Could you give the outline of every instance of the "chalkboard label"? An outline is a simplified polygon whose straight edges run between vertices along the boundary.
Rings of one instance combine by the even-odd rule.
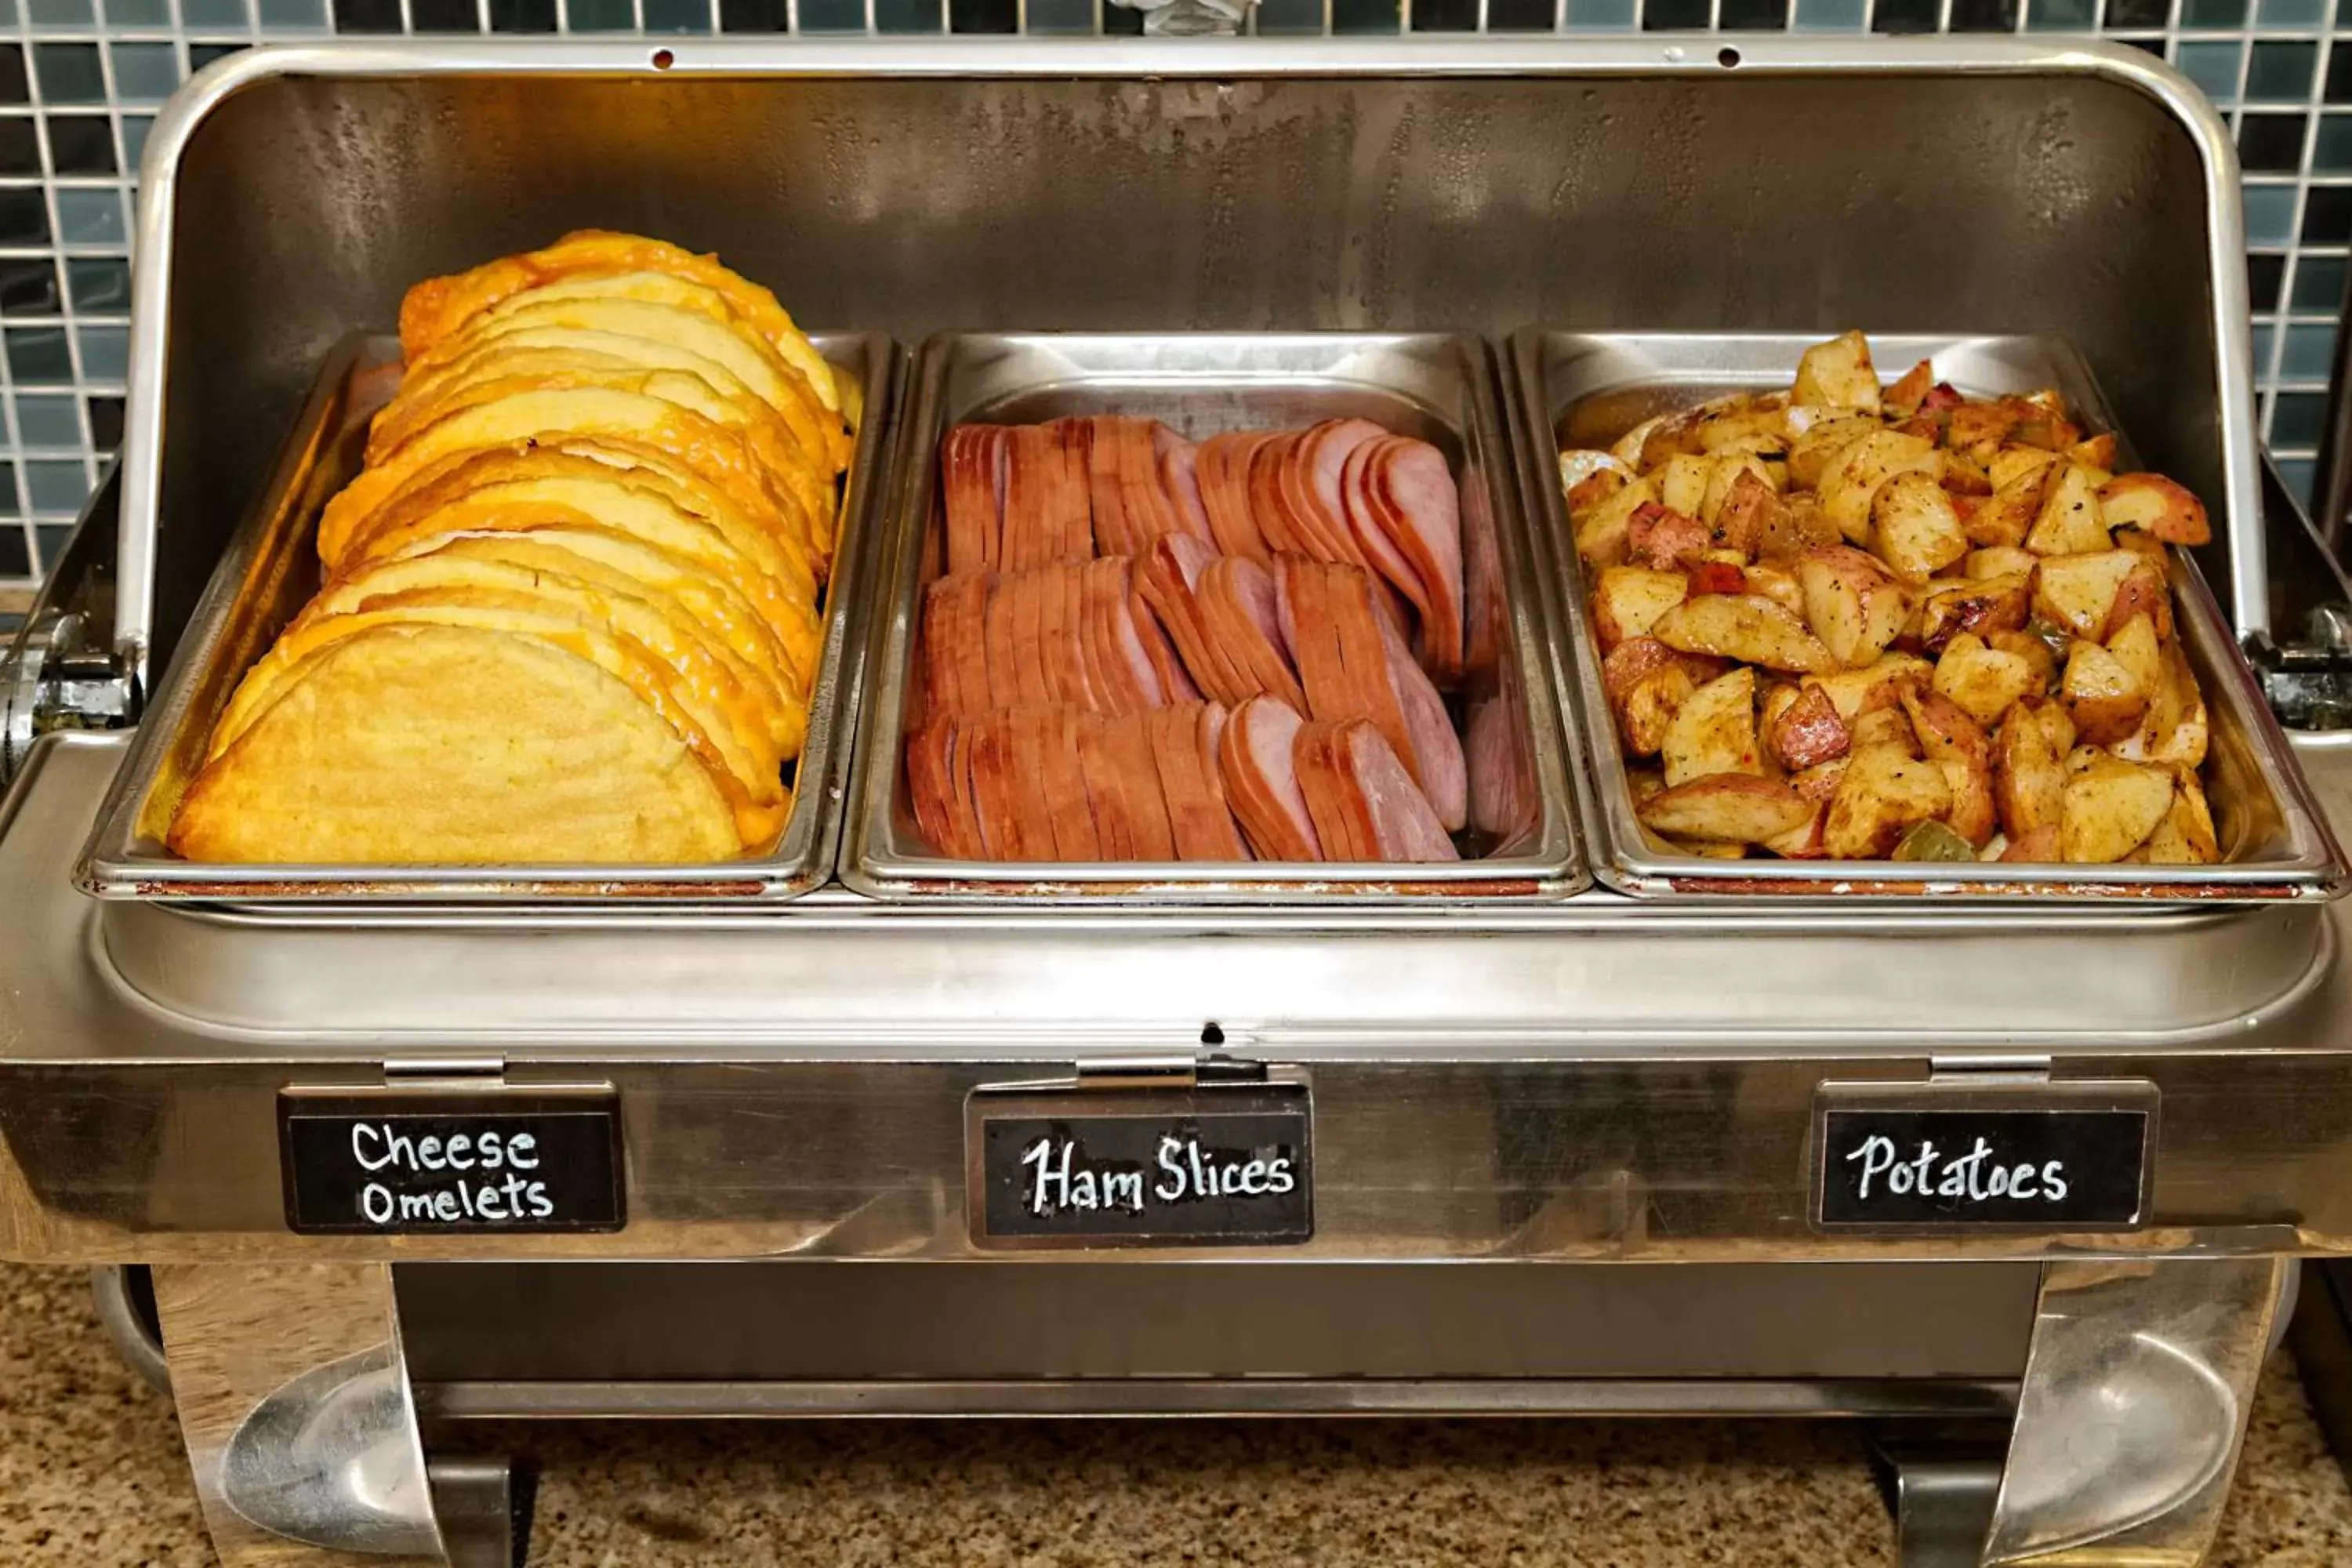
[[[444,1093],[393,1091],[343,1095],[290,1091],[281,1095],[278,1106],[286,1210],[289,1229],[305,1234],[361,1235],[540,1234],[618,1231],[625,1224],[617,1106],[612,1091],[549,1092],[457,1091]]]
[[[974,1244],[987,1247],[1283,1246],[1313,1238],[1311,1109],[1304,1086],[1278,1085],[1181,1090],[979,1092],[971,1098],[967,1128]]]
[[[2008,1097],[1968,1090],[1941,1105],[1933,1089],[1897,1098],[1872,1092],[1847,1105],[1825,1096],[1816,1127],[1817,1220],[1822,1226],[1881,1228],[1901,1231],[1994,1228],[2080,1231],[2132,1229],[2145,1222],[2155,1108],[2152,1091],[2139,1085],[2119,1103],[2090,1103],[2061,1092],[2037,1102],[2032,1090]],[[2112,1088],[2090,1099],[2116,1100]]]

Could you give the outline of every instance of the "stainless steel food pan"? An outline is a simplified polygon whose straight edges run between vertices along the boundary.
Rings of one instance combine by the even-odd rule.
[[[204,753],[216,720],[245,672],[320,585],[314,535],[323,504],[359,469],[368,419],[395,384],[399,346],[389,337],[352,337],[331,355],[266,489],[228,547],[144,719],[131,754],[105,802],[76,871],[79,885],[100,897],[263,902],[294,900],[774,900],[793,897],[828,879],[838,837],[840,796],[865,649],[867,516],[880,485],[898,352],[887,335],[844,332],[813,340],[836,373],[858,427],[843,500],[835,560],[826,595],[824,636],[803,753],[794,765],[794,798],[781,841],[769,856],[702,865],[470,867],[206,864],[180,859],[163,847],[161,835]]]
[[[1815,333],[1586,333],[1525,329],[1512,338],[1513,389],[1528,507],[1555,559],[1554,581],[1565,626],[1559,680],[1590,742],[1588,809],[1600,880],[1622,891],[1649,895],[1743,895],[2112,899],[2214,901],[2335,897],[2345,887],[2345,862],[2194,559],[2175,549],[2172,579],[2182,646],[2206,694],[2212,733],[2204,777],[2226,860],[2216,867],[1973,865],[1933,868],[1889,861],[1717,860],[1667,852],[1639,826],[1605,696],[1582,569],[1574,549],[1556,458],[1564,446],[1603,447],[1644,416],[1737,389],[1785,387]],[[1871,343],[1881,366],[1900,367],[1932,356],[1940,375],[1969,394],[1992,395],[2057,386],[2094,429],[2112,430],[2130,448],[2083,362],[2061,342],[2032,337],[1876,334]],[[2216,508],[2218,537],[2234,545],[2262,521],[2231,503]]]
[[[1562,896],[1580,886],[1580,862],[1548,652],[1549,638],[1535,552],[1526,532],[1495,398],[1492,355],[1476,337],[1427,333],[1275,335],[942,335],[926,347],[897,454],[888,573],[876,690],[861,725],[853,830],[844,879],[868,894],[1177,900],[1379,900],[1421,895],[1517,899]],[[1507,842],[1468,837],[1463,861],[1438,865],[1219,863],[1001,863],[950,860],[932,853],[901,799],[901,741],[919,687],[912,668],[920,595],[944,554],[933,502],[939,438],[962,420],[1016,423],[1110,411],[1157,417],[1196,439],[1225,429],[1304,426],[1327,417],[1356,415],[1439,446],[1462,488],[1467,625],[1487,618],[1489,656],[1452,700],[1457,724],[1482,702],[1508,704],[1515,736],[1510,777],[1484,781],[1530,805],[1532,825]]]

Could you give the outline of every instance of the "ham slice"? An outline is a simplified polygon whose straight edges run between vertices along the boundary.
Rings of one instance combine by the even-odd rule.
[[[1122,420],[1118,432],[1119,450],[1118,461],[1123,499],[1133,534],[1133,554],[1143,555],[1152,542],[1163,536],[1188,532],[1186,523],[1160,479],[1158,454],[1159,433],[1165,428],[1154,419]]]
[[[1423,652],[1432,671],[1442,680],[1458,679],[1463,668],[1465,649],[1464,564],[1460,496],[1443,453],[1429,443],[1392,436],[1375,444],[1365,465],[1363,492],[1370,516],[1357,524],[1386,538],[1390,558],[1402,561],[1404,574],[1391,572],[1386,561],[1374,560],[1420,611]]]
[[[1214,555],[1204,545],[1184,537],[1162,537],[1137,562],[1134,574],[1138,590],[1176,647],[1193,682],[1202,693],[1218,701],[1239,702],[1256,689],[1214,633],[1194,592],[1194,585]]]
[[[1152,710],[1148,716],[1153,757],[1168,811],[1177,859],[1191,861],[1240,860],[1248,858],[1214,774],[1213,729],[1208,704],[1182,703]]]
[[[1181,531],[1196,539],[1214,543],[1198,480],[1196,445],[1157,421],[1150,426],[1157,468],[1162,491],[1172,504]]]
[[[1307,702],[1281,647],[1273,578],[1257,563],[1246,559],[1219,556],[1207,563],[1194,583],[1192,596],[1209,637],[1217,642],[1248,691],[1236,690],[1236,703],[1260,692],[1276,697],[1295,710],[1304,710]]]
[[[1247,490],[1251,513],[1268,549],[1321,559],[1323,552],[1293,506],[1285,479],[1289,468],[1291,456],[1304,433],[1284,432],[1266,437],[1251,454]]]
[[[1001,426],[961,425],[951,429],[942,440],[940,452],[940,483],[946,535],[948,569],[952,573],[992,569],[999,563],[1003,515],[1005,430]]]
[[[1077,741],[1080,714],[1074,709],[1062,705],[1028,718],[1039,738],[1041,770],[1032,784],[1039,789],[1050,818],[1056,859],[1070,862],[1093,862],[1104,858]]]
[[[1046,677],[1045,660],[1045,617],[1044,573],[1034,571],[1018,574],[1000,589],[1013,596],[1013,647],[1018,706],[1037,706],[1054,701],[1054,693]]]
[[[1533,826],[1535,818],[1532,762],[1527,753],[1524,727],[1517,722],[1514,702],[1499,692],[1477,705],[1467,722],[1465,749],[1468,777],[1470,826],[1499,847],[1510,845]]]
[[[998,578],[985,609],[984,643],[988,679],[986,706],[991,709],[1007,709],[1023,701],[1015,650],[1014,614],[1019,577]]]
[[[1403,720],[1411,751],[1402,754],[1422,791],[1448,832],[1462,829],[1467,819],[1467,768],[1460,737],[1437,689],[1389,618],[1377,617],[1389,679]]]
[[[1317,533],[1326,540],[1334,552],[1322,554],[1324,559],[1362,564],[1366,562],[1345,509],[1341,484],[1349,459],[1358,448],[1389,436],[1383,428],[1363,419],[1345,418],[1322,422],[1309,429],[1297,445],[1296,474],[1300,486],[1300,510],[1307,515]]]
[[[971,759],[974,725],[961,722],[955,727],[952,749],[948,759],[949,809],[953,829],[970,850],[971,859],[994,859],[986,826],[978,815],[974,798]]]
[[[1433,862],[1458,860],[1459,855],[1431,805],[1377,729],[1360,720],[1340,727],[1336,742],[1336,760],[1362,804],[1373,829],[1374,858],[1384,861]]]
[[[1118,460],[1123,447],[1117,432],[1120,426],[1141,422],[1118,416],[1098,416],[1090,421],[1087,469],[1093,531],[1101,554],[1134,555],[1145,542],[1129,518]]]
[[[1134,565],[1136,590],[1180,652],[1183,667],[1199,690],[1215,700],[1238,702],[1257,690],[1213,633],[1194,592],[1194,585],[1214,556],[1206,545],[1184,536],[1162,536]]]
[[[1014,858],[1026,860],[1062,859],[1055,819],[1067,812],[1067,802],[1055,799],[1050,758],[1053,710],[1034,706],[993,718],[991,725],[1003,728],[1008,737],[1005,752],[1011,770],[1004,783],[1005,800],[1013,817],[1024,853]]]
[[[1317,720],[1302,725],[1294,737],[1294,761],[1297,778],[1326,860],[1367,862],[1374,858],[1375,836],[1367,805],[1339,760],[1338,738],[1342,725]]]
[[[950,780],[956,726],[952,719],[933,719],[908,734],[903,753],[907,798],[919,833],[935,853],[953,858],[970,858],[970,846],[961,840],[949,803],[955,793]]]
[[[999,580],[993,572],[976,574],[976,586],[966,591],[969,596],[961,604],[955,625],[958,696],[965,712],[976,715],[993,704],[993,688],[987,638],[988,617]]]
[[[1013,754],[1011,727],[1005,716],[998,713],[971,726],[968,762],[971,800],[992,859],[1012,861],[1048,859],[1052,853],[1050,827],[1044,841],[1034,840],[1024,826],[1027,816],[1018,806],[1016,783],[1020,767]]]
[[[1250,490],[1251,466],[1255,452],[1269,437],[1256,433],[1230,433],[1213,437],[1199,446],[1196,467],[1201,498],[1213,540],[1222,553],[1265,562],[1272,553],[1255,517]]]
[[[1450,830],[1466,820],[1466,772],[1458,737],[1433,685],[1371,593],[1368,575],[1357,568],[1283,558],[1276,563],[1277,614],[1314,720],[1330,722],[1367,718],[1381,731]]]
[[[1093,431],[1088,421],[1082,418],[1065,418],[1049,426],[1055,431],[1061,449],[1059,504],[1056,514],[1058,548],[1055,559],[1063,562],[1079,562],[1092,558],[1097,552],[1093,535],[1088,477]]]
[[[1482,476],[1475,469],[1465,474],[1458,489],[1462,537],[1464,602],[1464,668],[1466,672],[1481,672],[1496,668],[1509,640],[1507,608],[1503,587],[1501,562],[1490,502]]]
[[[922,630],[925,678],[931,712],[955,718],[981,713],[990,706],[985,647],[985,621],[992,575],[983,571],[936,578],[926,592]]]
[[[1168,639],[1166,633],[1138,584],[1131,593],[1129,605],[1131,623],[1160,682],[1162,703],[1198,700],[1202,696]]]
[[[1328,605],[1327,566],[1304,557],[1286,554],[1276,556],[1277,622],[1284,647],[1288,650],[1307,702],[1304,711],[1318,721],[1333,721],[1359,716],[1360,702],[1349,685],[1332,613]]]
[[[1076,664],[1078,654],[1076,639],[1079,629],[1070,616],[1066,600],[1066,573],[1076,572],[1076,563],[1066,563],[1039,571],[1036,591],[1040,605],[1040,660],[1047,702],[1084,707],[1085,679]]]
[[[954,717],[962,711],[953,640],[955,603],[950,588],[956,579],[936,578],[925,592],[919,632],[920,668],[923,673],[920,710],[924,722],[936,716]]]
[[[1372,489],[1373,460],[1394,437],[1383,437],[1355,446],[1347,458],[1340,487],[1342,511],[1351,533],[1370,567],[1402,592],[1426,624],[1430,594],[1415,566],[1402,555],[1375,510],[1378,502]]]
[[[1067,421],[1010,427],[1007,480],[1000,568],[1021,572],[1063,560],[1083,560],[1092,555],[1091,515],[1087,479],[1087,440],[1084,422]]]
[[[1230,710],[1219,703],[1205,704],[1196,729],[1199,774],[1216,808],[1212,815],[1222,844],[1230,845],[1230,852],[1219,858],[1245,860],[1253,857],[1233,812],[1231,803],[1223,786],[1220,755],[1223,736],[1230,721]]]
[[[1064,564],[1055,569],[1064,613],[1063,640],[1060,656],[1066,666],[1073,703],[1088,712],[1108,711],[1112,698],[1098,683],[1093,660],[1088,657],[1084,578],[1090,563]]]
[[[1100,744],[1122,795],[1134,847],[1132,858],[1143,862],[1172,862],[1178,858],[1171,820],[1158,771],[1152,731],[1152,713],[1146,711],[1100,722]]]
[[[1295,710],[1276,699],[1263,696],[1249,700],[1234,710],[1223,728],[1219,743],[1219,768],[1229,805],[1259,859],[1310,863],[1324,858],[1308,806],[1298,780],[1293,745],[1303,721]]]
[[[1098,711],[1123,715],[1160,704],[1160,679],[1133,623],[1129,562],[1123,557],[1106,557],[1080,568],[1085,656],[1089,665],[1089,683],[1098,698]]]
[[[1109,742],[1110,723],[1097,716],[1081,722],[1076,730],[1080,766],[1103,859],[1111,863],[1142,858],[1139,853],[1133,807],[1126,781],[1121,776],[1119,761]]]
[[[1414,754],[1412,737],[1406,724],[1401,693],[1391,677],[1380,613],[1370,595],[1368,575],[1360,570],[1328,566],[1324,568],[1326,601],[1341,654],[1349,696],[1332,702],[1331,719],[1368,718],[1412,770]],[[1325,717],[1319,705],[1316,717]]]
[[[1355,426],[1379,435],[1378,427],[1362,421],[1332,421],[1306,431],[1281,433],[1269,437],[1255,450],[1250,462],[1249,503],[1258,530],[1269,549],[1328,563],[1363,566],[1366,560],[1346,520],[1328,512],[1315,496],[1310,444],[1320,439],[1328,451],[1339,448],[1344,438],[1361,434]],[[1398,605],[1384,580],[1374,584],[1375,595],[1395,614]]]

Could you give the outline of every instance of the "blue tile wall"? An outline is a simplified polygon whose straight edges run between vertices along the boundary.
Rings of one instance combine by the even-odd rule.
[[[258,42],[331,35],[806,33],[1138,33],[1139,17],[1107,0],[0,0],[0,586],[23,587],[50,558],[121,429],[129,299],[129,232],[139,159],[156,105],[210,59]],[[2231,124],[2243,165],[2263,431],[2293,481],[2307,486],[2327,421],[2327,380],[2352,253],[2352,26],[2336,39],[2336,0],[1263,0],[1252,25],[1260,34],[1637,31],[1687,28],[1894,34],[1942,30],[2103,33],[2164,56],[2201,86]]]

